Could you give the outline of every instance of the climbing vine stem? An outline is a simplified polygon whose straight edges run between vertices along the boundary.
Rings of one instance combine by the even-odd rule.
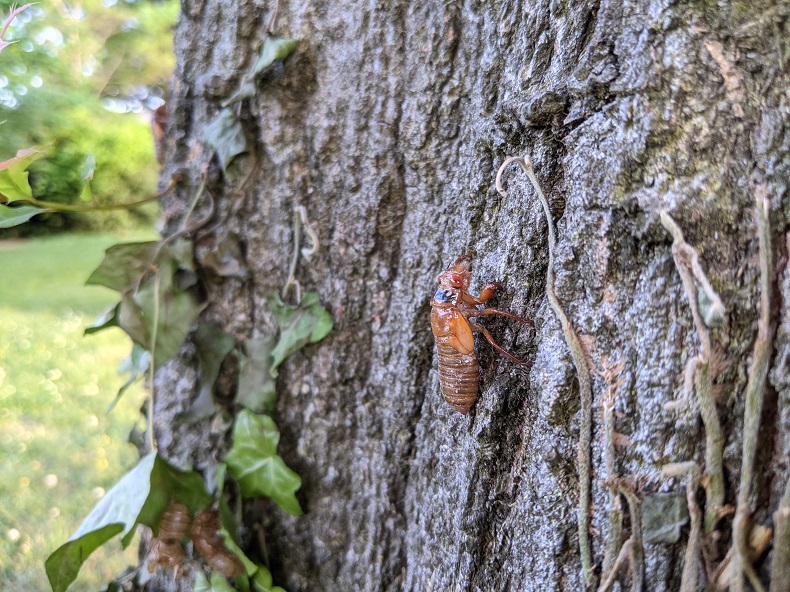
[[[291,288],[295,293],[297,303],[301,302],[301,286],[295,276],[300,254],[307,259],[319,249],[319,240],[317,235],[311,227],[305,207],[300,205],[295,207],[294,211],[293,228],[293,244],[292,255],[289,270],[288,277],[282,291],[282,298],[286,301]],[[310,240],[310,247],[301,248],[301,232],[303,228]]]
[[[150,352],[149,373],[149,386],[150,390],[147,402],[148,428],[148,440],[149,452],[157,449],[155,434],[154,417],[155,387],[155,363],[156,345],[158,329],[160,308],[159,296],[161,280],[159,270],[155,268],[153,279],[154,285],[153,308]]]
[[[591,489],[591,451],[592,413],[592,387],[589,367],[579,338],[558,299],[554,290],[555,276],[553,266],[556,241],[553,219],[549,205],[534,171],[531,160],[528,156],[506,158],[500,167],[496,177],[496,189],[503,197],[507,196],[502,184],[503,171],[512,163],[518,163],[529,179],[543,207],[547,222],[548,232],[548,266],[546,280],[546,290],[548,299],[562,326],[566,342],[569,347],[578,378],[580,391],[580,433],[578,445],[577,468],[579,483],[578,535],[583,575],[587,589],[594,585],[594,576],[589,532]]]
[[[694,370],[694,386],[706,435],[705,464],[705,480],[706,502],[704,522],[704,533],[709,534],[714,531],[719,519],[724,500],[723,455],[723,445],[724,439],[712,389],[711,363],[712,351],[710,333],[708,327],[724,315],[724,308],[719,297],[712,288],[701,268],[697,251],[685,241],[682,231],[668,213],[660,211],[660,221],[673,238],[672,255],[688,298],[690,308],[701,346],[701,353],[690,361]],[[710,303],[704,316],[700,308],[700,302]],[[695,277],[700,287],[700,296],[694,281]]]
[[[749,527],[750,509],[749,500],[753,478],[760,418],[763,404],[765,384],[769,367],[774,329],[771,320],[771,289],[773,278],[773,261],[771,243],[769,217],[769,204],[764,187],[758,187],[756,193],[756,217],[760,257],[761,279],[760,317],[758,323],[758,332],[746,389],[744,416],[742,465],[737,508],[733,525],[733,573],[732,588],[733,592],[745,592],[744,573],[754,588],[758,592],[763,588],[751,564],[747,543]]]

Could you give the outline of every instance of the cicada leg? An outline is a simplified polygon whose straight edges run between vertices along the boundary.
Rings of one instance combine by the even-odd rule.
[[[483,334],[483,335],[493,348],[513,361],[518,364],[527,367],[531,367],[531,363],[520,359],[506,350],[496,342],[488,330],[484,327],[476,323],[470,321],[469,324],[474,331],[478,331]]]

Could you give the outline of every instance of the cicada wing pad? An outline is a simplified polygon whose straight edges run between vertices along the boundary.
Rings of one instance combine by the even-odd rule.
[[[461,354],[468,354],[473,352],[474,348],[474,338],[472,330],[466,318],[457,310],[453,308],[453,313],[450,322],[451,335],[448,344]]]

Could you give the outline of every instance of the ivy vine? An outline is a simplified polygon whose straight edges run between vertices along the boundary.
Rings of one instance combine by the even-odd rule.
[[[120,301],[85,331],[89,334],[119,326],[134,341],[131,354],[122,367],[130,375],[109,406],[109,413],[131,384],[148,374],[150,391],[147,406],[148,453],[109,490],[68,540],[50,555],[45,566],[53,592],[65,592],[74,581],[82,565],[93,551],[119,535],[123,548],[129,545],[139,525],[149,527],[155,540],[143,564],[110,584],[104,590],[119,590],[132,579],[142,586],[158,567],[180,569],[184,552],[182,544],[189,536],[209,567],[209,575],[198,572],[192,586],[195,591],[285,592],[273,583],[268,567],[246,556],[237,537],[238,527],[225,486],[227,480],[234,481],[240,498],[268,497],[289,515],[303,514],[296,495],[302,480],[278,454],[280,432],[271,414],[276,406],[276,377],[282,362],[307,345],[321,341],[334,326],[317,293],[302,294],[294,275],[302,229],[311,238],[312,248],[300,252],[309,256],[317,247],[317,239],[301,207],[301,226],[294,227],[296,259],[292,260],[283,294],[270,294],[266,303],[278,326],[276,334],[248,339],[239,343],[214,320],[195,325],[208,304],[201,302],[192,235],[210,221],[214,213],[213,197],[209,216],[192,224],[189,220],[205,188],[202,184],[192,200],[180,229],[163,240],[121,244],[110,247],[87,283],[116,290]],[[154,435],[154,371],[176,356],[187,339],[194,343],[199,371],[198,393],[184,419],[193,423],[223,411],[213,395],[222,362],[234,355],[240,368],[236,391],[231,407],[237,411],[232,424],[232,444],[223,462],[207,475],[174,466],[158,452]],[[107,205],[94,202],[90,185],[96,165],[93,156],[86,158],[81,175],[84,183],[77,204],[61,204],[34,197],[28,178],[28,166],[47,153],[39,148],[27,148],[0,165],[0,228],[11,228],[45,212],[87,212],[113,208],[130,209],[162,198],[179,180],[173,179],[163,193],[131,203]],[[274,63],[285,59],[299,46],[297,40],[272,36],[277,6],[255,61],[213,121],[204,130],[204,137],[225,174],[238,155],[248,152],[247,139],[239,117],[240,103],[257,93],[256,80]],[[227,255],[234,261],[230,274],[245,279],[248,275],[237,248],[226,241],[212,266],[228,270]],[[12,10],[0,33],[0,51],[8,44],[1,39],[14,17],[29,5]],[[295,303],[284,300],[295,285]]]

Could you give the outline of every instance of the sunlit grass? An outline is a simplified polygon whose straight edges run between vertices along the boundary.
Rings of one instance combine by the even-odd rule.
[[[129,354],[132,342],[117,328],[83,338],[83,331],[117,296],[110,290],[82,285],[92,269],[100,262],[105,248],[120,240],[112,236],[69,236],[0,244],[0,590],[45,591],[49,589],[43,566],[46,557],[66,540],[105,491],[138,460],[137,451],[126,442],[129,431],[140,419],[139,409],[144,393],[139,385],[130,391],[109,416],[104,413],[124,379],[115,372],[121,360]],[[72,590],[97,590],[127,565],[136,562],[136,551],[133,546],[123,554],[117,541],[94,555],[86,564]]]

